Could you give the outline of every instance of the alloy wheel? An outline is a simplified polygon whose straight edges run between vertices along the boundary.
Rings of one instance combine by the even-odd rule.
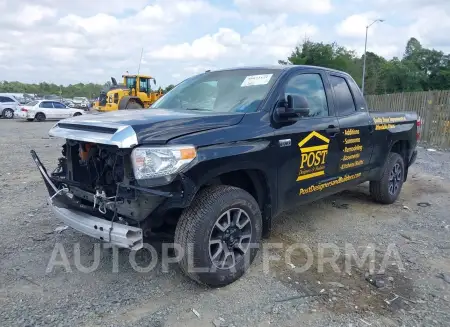
[[[210,235],[209,244],[209,253],[211,261],[217,268],[224,269],[229,269],[235,266],[238,262],[242,260],[250,247],[252,232],[252,222],[247,212],[240,208],[233,208],[224,212],[216,221]]]
[[[400,187],[401,187],[403,180],[403,174],[401,165],[397,162],[393,167],[390,173],[389,177],[389,181],[388,185],[389,189],[389,193],[392,195],[396,195],[398,192]]]

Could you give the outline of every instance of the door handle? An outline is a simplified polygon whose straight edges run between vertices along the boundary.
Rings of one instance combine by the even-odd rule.
[[[340,128],[333,125],[329,125],[327,129],[325,129],[325,132],[331,136],[329,137],[333,137],[340,132]]]

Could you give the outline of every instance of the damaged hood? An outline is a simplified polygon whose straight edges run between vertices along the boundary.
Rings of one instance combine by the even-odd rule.
[[[123,110],[104,113],[88,114],[62,120],[55,124],[49,132],[50,136],[81,141],[105,144],[115,145],[121,148],[130,148],[142,144],[163,144],[174,138],[197,132],[231,126],[239,123],[243,119],[244,113],[231,113],[227,112],[217,113],[204,111],[184,110],[145,109],[137,110]]]

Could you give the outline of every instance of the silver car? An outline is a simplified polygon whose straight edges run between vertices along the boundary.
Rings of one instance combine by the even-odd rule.
[[[2,118],[11,119],[13,118],[20,108],[20,104],[18,100],[15,97],[6,95],[0,95],[0,115]]]

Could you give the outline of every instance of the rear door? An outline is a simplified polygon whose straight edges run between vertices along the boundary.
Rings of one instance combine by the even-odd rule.
[[[280,205],[285,208],[320,197],[328,192],[332,192],[333,185],[324,184],[335,176],[337,167],[336,163],[338,151],[337,135],[340,131],[337,118],[334,113],[333,108],[332,94],[325,74],[320,70],[302,70],[291,72],[282,86],[279,99],[286,99],[288,95],[295,95],[304,97],[308,103],[310,110],[309,116],[303,117],[297,117],[292,122],[273,123],[275,140],[275,146],[279,147],[277,154],[277,159],[279,163],[278,172],[278,179],[279,201]]]
[[[57,119],[62,119],[67,118],[72,116],[72,111],[63,104],[59,102],[55,102],[54,100],[53,105],[53,110],[55,115],[54,118]]]
[[[353,80],[346,75],[335,73],[330,73],[329,78],[335,101],[335,111],[339,121],[341,132],[337,139],[340,151],[338,169],[338,174],[348,174],[355,175],[361,173],[362,178],[370,167],[370,160],[373,149],[373,126],[365,104],[360,101],[360,95],[354,93],[359,90]]]

